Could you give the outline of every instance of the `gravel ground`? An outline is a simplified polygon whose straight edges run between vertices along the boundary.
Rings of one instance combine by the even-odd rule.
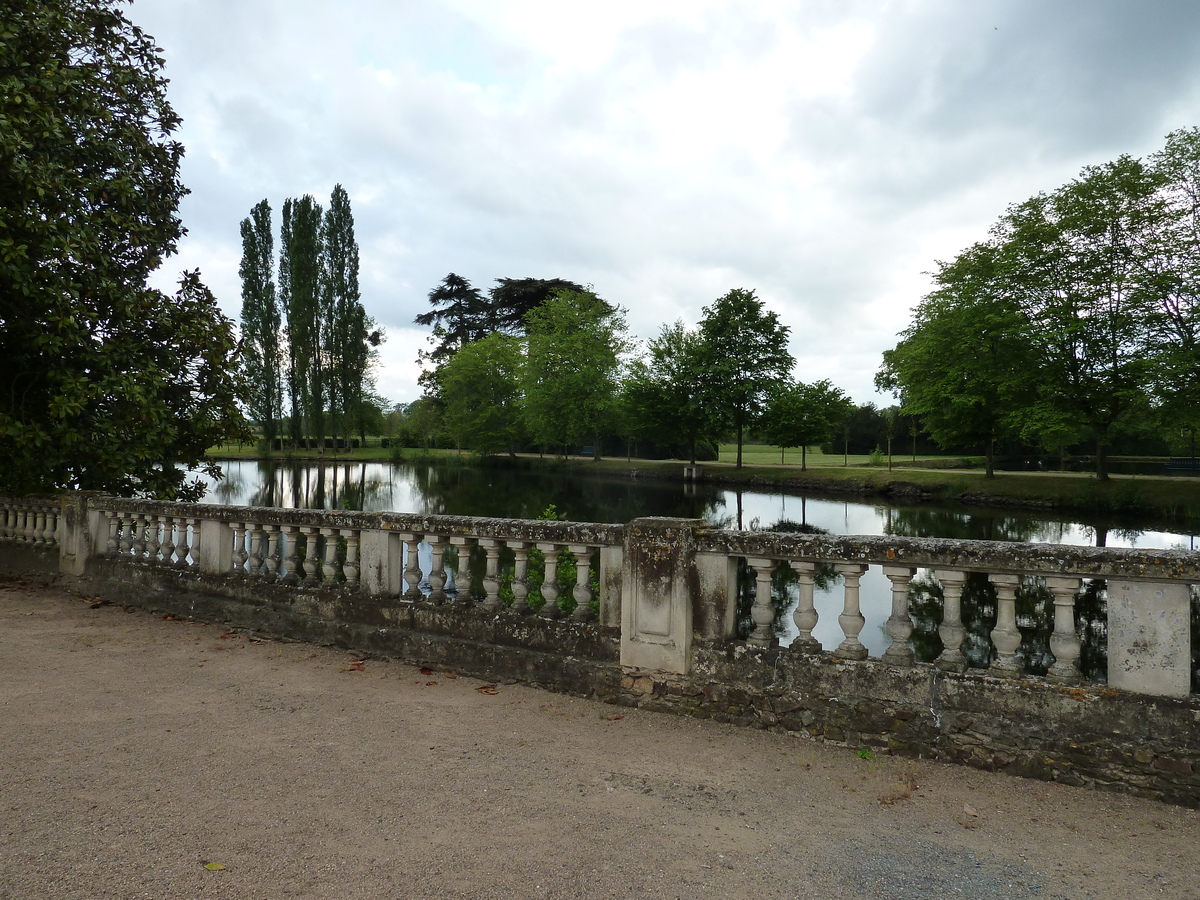
[[[859,756],[790,736],[624,709],[512,685],[487,686],[477,680],[303,644],[260,640],[215,626],[168,620],[11,579],[0,583],[0,898],[505,898],[978,898],[1200,898],[1200,813],[1157,803],[917,761]]]

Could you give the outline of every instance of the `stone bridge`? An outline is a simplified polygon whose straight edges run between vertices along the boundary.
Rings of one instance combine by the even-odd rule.
[[[75,492],[52,498],[0,497],[0,569],[70,579],[78,589],[117,603],[227,624],[267,634],[353,648],[494,679],[509,678],[623,704],[788,731],[853,748],[944,760],[996,771],[1117,790],[1200,807],[1200,696],[1192,691],[1200,554],[949,540],[784,534],[716,530],[697,520],[648,518],[621,525],[166,503]],[[1052,662],[1043,676],[1025,673],[1017,597],[1034,588],[1053,598]],[[1092,683],[1080,671],[1081,637],[1077,606],[1087,590],[1106,598],[1107,678]],[[890,645],[874,659],[859,638],[867,624],[858,599],[861,577],[877,566],[891,584],[891,612],[883,623]],[[910,598],[918,577],[938,587],[940,654],[927,663],[915,659]],[[982,579],[994,601],[994,628],[969,636],[961,616],[964,587]],[[785,648],[777,640],[785,604],[777,582],[785,576],[792,586],[794,639]],[[813,587],[840,578],[841,608],[818,610]],[[812,635],[821,615],[836,615],[841,640],[827,649]],[[754,583],[739,598],[739,573]]]

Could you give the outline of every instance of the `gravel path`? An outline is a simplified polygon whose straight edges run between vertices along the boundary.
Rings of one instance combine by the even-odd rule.
[[[512,685],[489,687],[473,679],[307,645],[262,641],[215,626],[167,620],[10,579],[0,582],[0,898],[439,898],[936,898],[1200,898],[1200,813],[1146,801],[903,759],[866,758],[789,736],[624,709]]]

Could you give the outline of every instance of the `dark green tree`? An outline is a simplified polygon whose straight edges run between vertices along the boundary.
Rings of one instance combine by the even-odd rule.
[[[233,323],[223,316],[196,273],[186,273],[174,298],[147,287],[147,279],[174,250],[182,229],[176,210],[185,190],[178,177],[183,148],[172,136],[181,122],[167,100],[163,62],[152,38],[133,25],[112,0],[9,0],[0,19],[0,351],[0,491],[25,493],[80,488],[183,498],[199,497],[204,488],[187,475],[196,468],[218,471],[203,459],[209,446],[246,433],[237,406],[239,394]]]
[[[322,292],[321,315],[322,356],[327,372],[326,378],[328,405],[334,435],[347,438],[356,425],[365,440],[365,398],[370,390],[369,368],[373,357],[373,349],[383,341],[383,333],[366,313],[361,302],[358,279],[360,259],[349,195],[339,183],[333,189],[329,208],[325,213],[322,232]]]
[[[734,289],[703,310],[704,314],[699,326],[704,374],[702,404],[723,427],[736,432],[737,452],[737,467],[742,467],[744,434],[746,427],[756,422],[765,410],[768,400],[790,374],[794,361],[788,349],[789,327],[780,324],[776,313],[768,311],[752,290]]]
[[[521,279],[499,278],[489,292],[488,308],[486,318],[487,330],[519,335],[526,332],[528,314],[564,291],[590,297],[608,312],[613,312],[612,308],[597,297],[588,288],[563,279],[537,279],[529,277]]]
[[[242,305],[241,316],[242,352],[248,384],[248,405],[251,417],[262,429],[263,437],[268,446],[277,435],[283,415],[283,392],[282,319],[274,278],[274,248],[270,205],[265,198],[254,206],[250,216],[241,222],[243,253],[239,271],[242,282]]]
[[[770,441],[781,448],[781,465],[784,460],[783,454],[786,448],[799,446],[802,450],[802,471],[806,469],[806,451],[808,445],[819,445],[832,439],[853,408],[852,400],[842,391],[826,379],[809,384],[798,382],[783,386],[771,397],[762,422],[763,431]]]
[[[433,345],[432,349],[422,354],[422,360],[439,365],[468,343],[479,340],[495,330],[489,300],[465,278],[451,272],[427,295],[431,309],[414,317],[416,324],[435,328],[430,340]]]
[[[288,197],[283,206],[279,282],[281,302],[285,311],[289,355],[288,366],[288,390],[290,399],[292,439],[298,443],[302,436],[318,439],[323,449],[325,429],[325,368],[322,356],[322,209],[309,194],[297,200]]]
[[[600,459],[602,434],[614,423],[617,412],[618,378],[622,354],[627,350],[624,315],[620,310],[613,311],[590,293],[564,291],[529,313],[524,392],[527,424],[536,442],[564,449],[592,439],[595,459]]]

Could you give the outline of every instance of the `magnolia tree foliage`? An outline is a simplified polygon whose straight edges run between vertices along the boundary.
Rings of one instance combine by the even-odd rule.
[[[195,273],[184,274],[175,297],[150,288],[146,280],[174,250],[183,230],[176,210],[185,190],[178,177],[183,147],[171,137],[181,122],[167,101],[163,64],[153,40],[128,20],[112,0],[9,0],[0,19],[0,358],[0,491],[29,492],[79,488],[183,498],[200,497],[204,488],[187,474],[197,468],[214,469],[202,459],[207,447],[242,434],[233,329]]]

